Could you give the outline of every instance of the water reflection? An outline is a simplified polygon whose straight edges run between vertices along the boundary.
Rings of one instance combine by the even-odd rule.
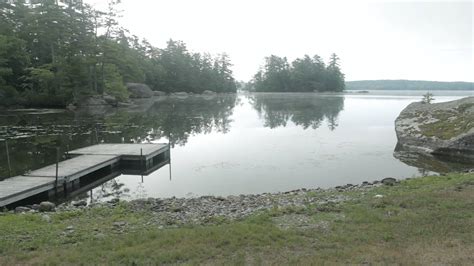
[[[413,151],[405,148],[401,145],[397,144],[394,153],[394,157],[406,164],[415,167],[419,169],[420,173],[428,171],[438,173],[461,172],[469,170],[474,166],[471,158],[453,157],[437,155],[434,155]]]
[[[190,136],[200,134],[207,134],[213,132],[220,132],[225,133],[229,132],[231,122],[230,117],[237,102],[237,98],[235,94],[230,94],[221,96],[209,98],[199,97],[189,97],[185,99],[173,98],[157,102],[144,112],[135,112],[121,111],[112,116],[108,117],[105,122],[109,131],[121,130],[121,135],[131,141],[138,141],[145,140],[149,141],[159,139],[164,137],[169,139],[172,146],[186,144]]]
[[[230,117],[237,102],[237,98],[235,94],[207,97],[208,98],[197,96],[184,99],[166,98],[158,101],[142,103],[136,107],[125,110],[118,109],[106,110],[101,109],[97,112],[73,112],[58,110],[53,110],[49,112],[30,110],[8,112],[0,117],[0,180],[9,176],[6,148],[4,140],[8,138],[9,151],[12,171],[12,175],[22,174],[29,170],[39,168],[55,162],[56,158],[56,148],[60,148],[61,158],[64,158],[64,153],[69,150],[80,148],[98,143],[134,143],[152,141],[164,138],[169,140],[172,147],[186,144],[190,136],[200,134],[207,134],[211,132],[220,132],[227,133],[230,129],[231,122]]]
[[[387,176],[399,178],[418,176],[433,172],[461,171],[465,166],[432,157],[403,153],[393,153],[396,140],[394,121],[402,109],[412,102],[418,100],[420,96],[326,95],[309,93],[293,94],[269,94],[220,95],[208,98],[193,96],[183,99],[169,97],[151,101],[147,100],[127,109],[94,109],[84,112],[51,111],[46,114],[34,111],[4,112],[0,115],[0,139],[9,138],[10,152],[14,176],[55,162],[57,146],[61,152],[101,142],[109,143],[126,142],[171,142],[173,158],[173,180],[169,181],[170,169],[162,168],[155,171],[142,183],[139,176],[131,176],[128,172],[90,184],[78,192],[82,198],[100,201],[116,198],[131,199],[147,197],[165,197],[195,195],[231,195],[283,191],[307,187],[326,187],[377,180]],[[8,175],[4,142],[0,141],[0,179]],[[438,96],[437,100],[447,101],[454,98]],[[97,186],[91,195],[89,190]]]
[[[281,97],[281,94],[251,94],[248,97],[256,111],[264,121],[264,126],[269,128],[286,127],[289,121],[293,122],[295,125],[303,127],[305,129],[316,129],[320,127],[322,122],[326,119],[328,127],[331,131],[336,129],[338,125],[338,115],[344,108],[344,96],[325,96],[306,94],[288,94],[288,97]]]

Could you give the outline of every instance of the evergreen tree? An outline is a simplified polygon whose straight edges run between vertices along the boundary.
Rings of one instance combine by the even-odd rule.
[[[236,86],[231,69],[232,65],[228,56],[224,54],[214,58],[207,54],[190,53],[183,42],[170,40],[164,50],[154,47],[146,41],[132,35],[118,24],[120,0],[108,0],[108,9],[104,12],[96,10],[79,0],[54,0],[32,1],[17,0],[0,3],[0,105],[19,104],[33,106],[54,106],[61,107],[71,103],[76,103],[91,95],[106,93],[124,101],[129,96],[124,83],[130,82],[147,83],[152,89],[170,92],[184,91],[199,93],[205,90],[212,90],[218,92],[236,92]]]
[[[256,91],[263,92],[301,92],[324,91],[334,91],[339,92],[344,90],[344,75],[341,71],[339,64],[339,58],[333,53],[327,67],[320,56],[316,55],[312,57],[306,55],[302,58],[298,58],[293,61],[290,68],[286,58],[282,58],[274,55],[266,58],[264,67],[255,74],[251,82]]]

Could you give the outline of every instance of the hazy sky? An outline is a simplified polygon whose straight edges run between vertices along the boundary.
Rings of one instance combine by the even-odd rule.
[[[342,68],[347,80],[374,79],[410,79],[452,81],[474,81],[473,24],[473,12],[474,6],[472,1],[363,1],[267,0],[198,0],[175,0],[171,1],[151,0],[122,0],[122,25],[141,38],[145,38],[154,45],[163,48],[169,38],[185,41],[190,51],[217,53],[225,52],[229,54],[234,65],[234,74],[238,80],[249,80],[263,63],[264,57],[273,54],[281,56],[287,56],[290,61],[305,54],[313,55],[318,54],[327,60],[332,51],[340,55]],[[99,8],[103,6],[104,0],[85,0]]]

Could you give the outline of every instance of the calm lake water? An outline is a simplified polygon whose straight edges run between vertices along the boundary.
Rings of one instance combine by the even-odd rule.
[[[14,175],[55,162],[56,147],[60,147],[61,152],[98,142],[172,142],[171,163],[148,176],[137,176],[121,175],[92,190],[92,199],[105,200],[115,197],[130,199],[150,197],[188,197],[206,195],[232,195],[284,191],[301,188],[330,187],[350,183],[354,184],[389,177],[404,178],[418,176],[428,173],[458,170],[473,167],[469,163],[449,162],[430,157],[426,158],[413,155],[393,155],[397,142],[393,123],[401,110],[413,101],[419,101],[424,92],[410,91],[371,91],[367,94],[349,93],[344,95],[294,94],[242,94],[211,97],[193,96],[184,99],[164,98],[154,102],[146,102],[129,112],[121,110],[106,110],[93,113],[70,112],[58,110],[24,110],[4,112],[0,115],[0,139],[10,138],[9,142]],[[474,91],[435,91],[436,102],[447,101],[474,95]],[[1,142],[0,173],[2,177],[8,176],[4,144]]]

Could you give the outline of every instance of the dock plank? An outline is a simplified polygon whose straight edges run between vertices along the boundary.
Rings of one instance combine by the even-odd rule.
[[[134,156],[139,157],[141,151],[143,154],[143,156],[149,157],[168,149],[169,148],[168,144],[158,143],[145,143],[143,144],[99,144],[79,149],[74,150],[69,152],[69,154],[74,155],[105,155],[128,156]]]
[[[63,161],[58,164],[58,178],[63,179],[73,179],[81,174],[82,176],[101,168],[106,165],[110,165],[111,163],[119,161],[119,157],[112,155],[85,155],[81,156],[75,157],[74,158]],[[45,177],[51,177],[55,178],[56,174],[56,166],[57,165],[53,164],[31,172],[24,175],[26,176]]]
[[[0,182],[0,206],[4,206],[17,201],[49,190],[54,188],[55,184],[55,178],[34,177],[26,176],[16,176],[18,177],[13,177]]]
[[[105,167],[113,167],[123,163],[129,167],[129,161],[141,160],[142,161],[150,159],[160,154],[169,152],[169,144],[99,144],[79,149],[69,152],[72,157],[58,164],[58,185],[71,182]],[[23,175],[10,178],[0,181],[0,207],[8,205],[29,197],[54,189],[56,185],[56,165],[54,164],[30,172]],[[148,169],[150,172],[163,164],[163,163]],[[122,170],[127,172],[127,169]],[[141,156],[142,151],[143,157]]]

